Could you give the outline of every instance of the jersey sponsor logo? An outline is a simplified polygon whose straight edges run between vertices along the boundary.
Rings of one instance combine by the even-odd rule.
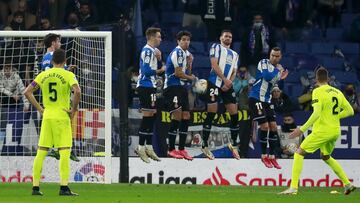
[[[230,182],[222,176],[222,175],[218,167],[216,165],[215,172],[213,172],[211,178],[209,178],[204,181],[203,182],[204,185],[230,185]]]
[[[104,166],[100,164],[96,164],[89,162],[91,163],[87,163],[80,168],[80,169],[76,171],[74,177],[74,181],[79,182],[104,182],[105,178],[104,173],[105,175],[105,166]]]

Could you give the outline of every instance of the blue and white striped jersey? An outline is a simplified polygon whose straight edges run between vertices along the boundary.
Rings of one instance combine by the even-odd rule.
[[[256,79],[250,92],[249,95],[250,98],[254,98],[259,101],[264,102],[270,103],[271,101],[271,91],[274,85],[279,81],[281,76],[280,71],[280,70],[270,63],[269,59],[262,59],[258,64],[256,75]]]
[[[43,57],[41,64],[42,71],[44,71],[52,68],[53,66],[53,64],[51,63],[53,55],[53,52],[47,52]],[[66,70],[68,70],[68,68],[66,64],[64,66],[65,71]]]
[[[175,76],[175,68],[178,67],[182,68],[182,70],[186,75],[187,62],[186,57],[191,54],[187,50],[185,51],[179,46],[177,46],[169,55],[167,58],[166,62],[165,77],[165,81],[164,88],[166,88],[170,86],[181,85],[181,86],[185,85],[185,83],[182,79]]]
[[[147,43],[143,48],[140,55],[140,63],[139,74],[138,78],[137,87],[143,87],[156,88],[156,72],[158,65],[158,61],[156,57],[155,56],[155,49],[149,45]]]
[[[238,62],[238,54],[234,51],[231,49],[225,47],[218,43],[214,43],[211,47],[209,52],[210,58],[214,57],[218,59],[218,64],[222,72],[227,79],[231,79],[232,72],[237,70]],[[211,70],[208,80],[215,85],[220,88],[224,85],[224,84],[221,78],[217,76],[216,72],[212,69]]]

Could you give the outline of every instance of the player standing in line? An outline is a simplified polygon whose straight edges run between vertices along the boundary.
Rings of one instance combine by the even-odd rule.
[[[235,78],[238,64],[238,54],[230,48],[232,41],[232,34],[230,30],[222,30],[220,37],[220,43],[214,43],[210,49],[211,71],[208,80],[207,92],[205,94],[207,105],[207,116],[203,125],[203,142],[201,151],[203,152],[205,156],[211,160],[215,158],[211,151],[208,148],[208,140],[210,133],[213,120],[218,110],[218,103],[221,98],[231,118],[230,124],[231,138],[237,137],[239,131],[238,112],[235,93],[232,86],[232,82]],[[229,143],[228,146],[232,153],[234,158],[240,159],[237,149],[233,145]],[[237,140],[232,140],[234,145]]]
[[[137,90],[139,97],[141,108],[143,115],[139,131],[139,144],[135,151],[144,162],[150,163],[149,157],[154,160],[160,161],[159,157],[156,154],[153,149],[152,142],[153,129],[156,116],[156,75],[164,72],[164,67],[158,68],[158,64],[161,58],[161,52],[157,48],[161,42],[161,29],[159,28],[150,27],[146,31],[147,44],[143,47],[141,53],[140,58],[140,62],[139,79],[137,85]]]
[[[191,54],[188,50],[190,43],[191,33],[187,31],[179,31],[176,36],[178,46],[171,52],[166,61],[165,78],[164,93],[165,103],[171,115],[171,126],[168,133],[169,143],[168,155],[171,157],[181,159],[193,160],[193,156],[192,158],[185,149],[185,145],[190,117],[188,94],[187,90],[185,86],[187,81],[193,81],[197,78],[191,74],[192,63],[193,59]],[[175,141],[179,129],[179,141],[178,152],[175,148]]]
[[[278,194],[297,194],[299,179],[303,166],[304,157],[306,154],[313,153],[320,148],[321,157],[325,162],[335,173],[341,180],[344,185],[344,194],[348,195],[357,188],[351,184],[346,174],[341,166],[331,155],[335,147],[335,144],[341,133],[340,123],[340,119],[354,115],[353,108],[344,96],[340,90],[328,85],[329,78],[328,75],[328,71],[322,67],[316,71],[316,76],[317,88],[312,91],[312,100],[313,112],[307,122],[299,128],[297,128],[290,134],[290,138],[294,138],[303,134],[308,128],[312,126],[312,133],[306,137],[294,155],[294,158],[292,170],[292,175],[290,188]]]
[[[261,146],[261,159],[265,166],[269,168],[274,167],[281,170],[281,166],[277,163],[274,151],[278,142],[276,118],[276,116],[273,105],[271,105],[271,91],[273,87],[278,81],[287,77],[288,71],[283,68],[281,64],[279,64],[282,56],[281,50],[278,46],[271,49],[271,50],[269,59],[262,59],[258,64],[256,75],[256,79],[251,90],[249,94],[249,106],[253,122],[256,121],[260,126],[259,138]],[[267,145],[269,141],[269,156],[267,150]]]
[[[45,71],[50,69],[54,66],[51,62],[53,57],[53,54],[55,50],[60,49],[61,45],[61,41],[60,40],[61,36],[57,34],[52,33],[48,33],[44,38],[44,44],[47,50],[47,52],[43,57],[41,64],[42,71]],[[49,156],[53,157],[59,160],[60,156],[58,151],[51,149],[49,153]],[[78,162],[80,161],[72,149],[70,159],[74,161]],[[76,67],[72,65],[69,69],[71,72]],[[68,70],[68,67],[65,62],[64,66],[64,70]]]
[[[54,147],[58,149],[60,156],[59,166],[60,178],[60,190],[59,195],[78,195],[70,190],[68,186],[68,182],[70,174],[70,153],[72,145],[72,137],[71,120],[74,116],[80,101],[81,91],[77,80],[75,76],[72,72],[64,70],[64,65],[66,60],[65,51],[61,49],[54,50],[52,61],[54,68],[41,72],[25,90],[25,95],[33,106],[38,110],[43,117],[37,153],[33,165],[33,184],[32,195],[43,195],[39,187],[43,162],[50,148]],[[33,93],[39,86],[41,90],[44,108],[42,107],[34,97]],[[74,93],[74,97],[70,110],[70,97],[71,89]]]

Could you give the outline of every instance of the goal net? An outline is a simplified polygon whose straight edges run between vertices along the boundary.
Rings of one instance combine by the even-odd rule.
[[[79,162],[71,161],[71,167],[70,182],[94,182],[111,183],[111,58],[111,32],[57,31],[0,31],[0,107],[1,111],[0,122],[0,182],[30,182],[32,178],[32,170],[33,160],[36,154],[41,124],[41,117],[34,107],[30,105],[23,93],[27,85],[42,71],[41,66],[42,59],[46,51],[43,41],[44,35],[51,33],[61,34],[61,48],[66,51],[68,66],[75,65],[75,73],[81,88],[81,101],[79,105],[79,110],[72,121],[73,143],[72,151],[79,157]],[[48,156],[44,162],[42,173],[42,182],[59,182],[58,160]],[[33,93],[41,104],[41,92],[37,91]]]

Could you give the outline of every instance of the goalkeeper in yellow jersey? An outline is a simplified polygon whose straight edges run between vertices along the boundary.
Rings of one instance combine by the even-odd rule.
[[[317,87],[312,94],[312,105],[314,110],[312,114],[305,124],[293,131],[290,135],[290,137],[294,138],[301,135],[304,132],[312,125],[312,133],[306,137],[294,155],[294,158],[292,172],[292,176],[290,188],[278,194],[297,194],[299,179],[303,166],[304,156],[309,153],[313,153],[320,148],[321,157],[325,162],[335,173],[342,181],[345,189],[344,194],[347,195],[356,189],[350,182],[347,176],[341,166],[331,155],[334,149],[336,140],[337,140],[341,133],[340,128],[340,119],[354,115],[353,109],[340,90],[328,85],[328,72],[325,68],[321,67],[316,72],[316,77]]]
[[[70,153],[72,145],[72,138],[71,121],[77,109],[80,99],[81,91],[77,79],[73,73],[64,69],[64,65],[66,60],[65,51],[60,49],[54,51],[52,61],[54,68],[40,73],[25,91],[25,95],[31,103],[43,116],[37,153],[33,165],[33,186],[32,195],[42,195],[39,186],[43,162],[49,149],[53,147],[58,148],[60,156],[59,168],[60,178],[60,190],[59,195],[78,195],[70,190],[68,186],[68,181],[70,173]],[[44,108],[40,105],[33,95],[33,92],[39,87],[41,88]],[[70,94],[72,89],[74,93],[74,98],[70,109]]]

